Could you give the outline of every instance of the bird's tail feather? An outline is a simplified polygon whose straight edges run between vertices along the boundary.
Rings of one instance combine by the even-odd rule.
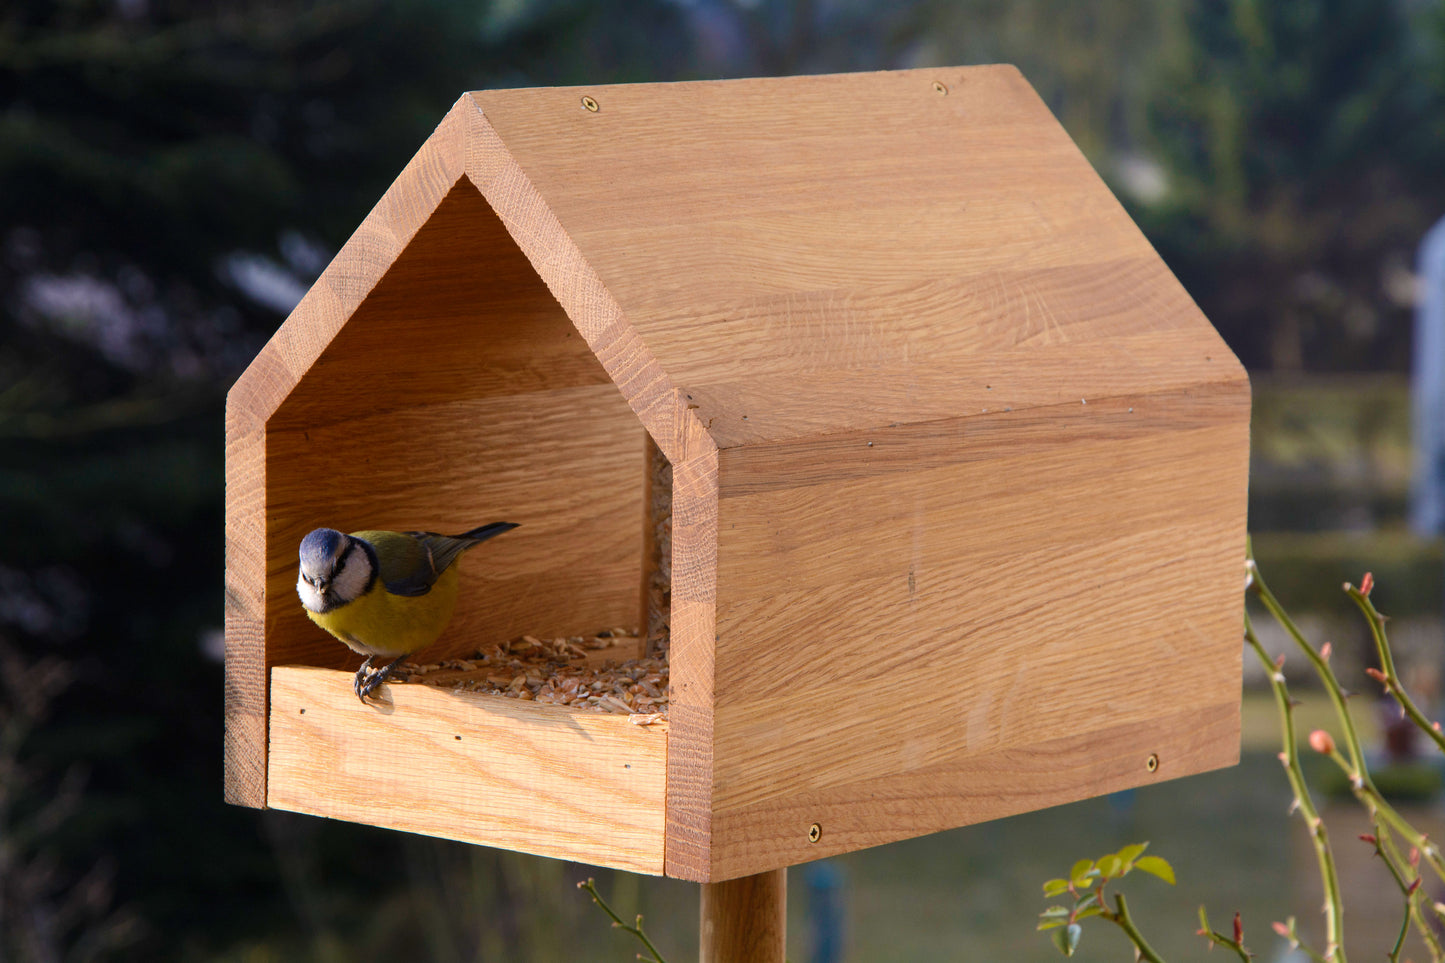
[[[464,539],[479,543],[510,530],[520,526],[509,522],[493,522],[453,537],[460,539]]]

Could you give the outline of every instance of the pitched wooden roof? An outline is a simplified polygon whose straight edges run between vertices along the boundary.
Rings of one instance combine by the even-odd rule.
[[[353,386],[409,378],[390,403],[426,403],[433,394],[495,393],[555,361],[579,384],[610,376],[671,460],[681,460],[685,442],[720,448],[1159,391],[1245,377],[1225,345],[1034,91],[1013,66],[985,66],[771,79],[478,91],[461,98],[232,393],[233,408],[266,422],[305,381],[345,373]],[[348,389],[329,384],[297,393],[308,420],[356,410]],[[557,309],[558,303],[602,365],[593,365]],[[491,356],[487,385],[474,364],[477,351]],[[358,311],[370,320],[339,336]]]
[[[1207,321],[1033,90],[1013,66],[989,66],[798,78],[474,92],[469,96],[673,386],[681,391],[718,447],[1087,399],[1242,377],[1242,372]]]

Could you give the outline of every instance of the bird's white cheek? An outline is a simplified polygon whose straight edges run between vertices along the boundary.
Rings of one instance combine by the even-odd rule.
[[[362,554],[358,551],[353,558],[336,576],[332,589],[335,599],[343,603],[353,601],[364,594],[371,575],[371,569],[364,559],[355,558]]]
[[[298,594],[304,607],[315,612],[323,612],[324,606],[319,594],[314,587],[302,579],[298,579],[297,588]]]

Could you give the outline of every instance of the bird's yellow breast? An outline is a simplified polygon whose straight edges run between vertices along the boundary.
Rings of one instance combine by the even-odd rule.
[[[388,593],[379,578],[370,591],[349,603],[325,613],[306,612],[314,622],[354,650],[362,654],[394,657],[413,653],[429,645],[439,637],[453,615],[458,592],[458,566],[454,564],[443,571],[427,594],[419,596],[401,596]]]

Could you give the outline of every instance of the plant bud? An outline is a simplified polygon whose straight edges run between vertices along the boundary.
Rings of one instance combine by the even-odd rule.
[[[1331,754],[1335,749],[1335,744],[1331,735],[1325,730],[1318,729],[1311,732],[1309,739],[1309,743],[1312,749],[1317,752],[1323,754]]]

